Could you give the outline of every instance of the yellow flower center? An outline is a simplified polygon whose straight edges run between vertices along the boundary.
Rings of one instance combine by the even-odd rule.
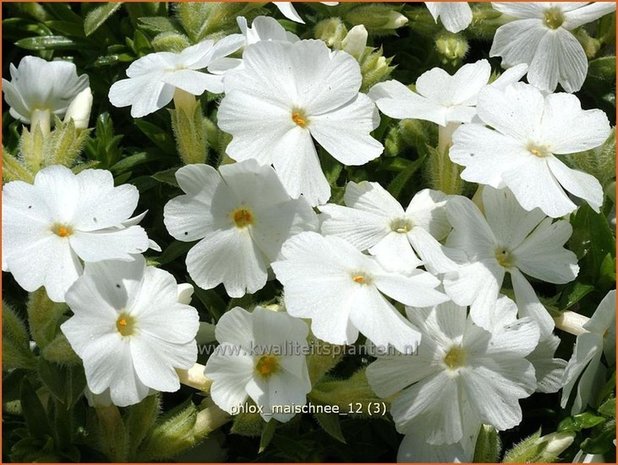
[[[529,144],[527,148],[530,153],[537,157],[541,158],[549,156],[551,153],[548,149],[548,148],[544,146],[540,146],[533,144]]]
[[[309,124],[309,120],[306,115],[304,111],[300,109],[294,109],[292,112],[291,117],[292,121],[297,125],[302,128],[304,128]]]
[[[255,369],[260,375],[267,378],[268,377],[280,370],[279,357],[272,355],[268,354],[260,357],[257,362]]]
[[[73,234],[73,230],[71,226],[66,225],[62,224],[54,224],[52,227],[52,232],[58,236],[61,237],[67,237]]]
[[[234,222],[237,228],[244,228],[253,224],[254,224],[254,217],[250,209],[243,207],[241,207],[234,210],[230,213],[230,216]]]
[[[495,255],[496,259],[501,266],[505,268],[510,268],[513,264],[513,257],[510,251],[503,247],[500,247],[496,249]]]
[[[134,333],[135,329],[135,318],[128,314],[123,312],[118,317],[116,323],[116,327],[119,333],[123,336],[130,336]]]
[[[452,346],[446,354],[443,360],[447,367],[452,370],[455,370],[465,365],[466,359],[466,354],[464,350],[459,346]]]
[[[560,27],[564,23],[565,19],[564,15],[559,7],[553,7],[546,10],[544,14],[544,24],[549,28],[554,30]]]
[[[393,220],[390,224],[391,230],[395,232],[404,234],[409,232],[413,227],[412,223],[409,219],[405,218],[400,218]]]
[[[367,285],[371,283],[372,281],[371,277],[366,274],[367,273],[361,272],[355,272],[351,275],[352,279],[355,283],[363,285]]]

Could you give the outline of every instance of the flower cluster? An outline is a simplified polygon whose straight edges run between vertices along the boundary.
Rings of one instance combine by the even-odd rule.
[[[576,160],[605,147],[613,132],[607,114],[575,95],[585,81],[589,62],[574,30],[616,10],[613,3],[493,3],[492,14],[500,19],[488,56],[501,57],[504,70],[496,71],[487,59],[452,67],[424,69],[412,83],[391,79],[390,61],[366,42],[408,22],[371,6],[388,20],[376,25],[370,18],[348,31],[342,22],[323,24],[324,37],[310,38],[299,25],[305,22],[291,3],[274,2],[279,12],[298,24],[294,34],[273,17],[234,14],[234,33],[191,37],[191,45],[142,55],[106,90],[109,102],[139,120],[170,105],[173,134],[184,166],[167,170],[164,200],[151,215],[160,227],[140,226],[147,212],[134,217],[143,185],[115,175],[119,165],[63,166],[49,160],[65,130],[87,131],[92,96],[86,74],[78,77],[74,63],[25,56],[2,85],[11,116],[26,126],[23,135],[41,139],[42,155],[22,141],[15,163],[32,176],[13,179],[2,187],[2,267],[26,291],[66,306],[53,322],[83,366],[88,400],[98,409],[138,405],[155,392],[177,392],[183,383],[209,394],[208,419],[217,414],[223,423],[235,417],[234,431],[257,430],[272,438],[272,425],[289,422],[298,411],[281,407],[313,403],[347,405],[347,391],[365,393],[374,403],[383,400],[402,440],[397,456],[402,461],[472,461],[479,435],[513,429],[526,418],[520,402],[537,393],[561,393],[561,407],[570,415],[595,407],[608,370],[615,369],[615,295],[597,275],[591,285],[576,283],[588,253],[572,246],[579,215],[609,214],[607,184]],[[479,22],[480,11],[465,3],[427,3],[415,13],[451,39]],[[360,344],[380,350],[347,381],[328,376],[341,359],[313,351],[314,341],[329,347]],[[597,310],[570,311],[588,293],[603,299]],[[400,172],[391,184],[381,184],[372,176],[386,165]],[[354,23],[354,11],[334,2],[324,2],[326,8]],[[428,167],[429,183],[411,181],[420,165]],[[192,430],[185,435],[195,442],[211,431]],[[216,340],[217,346],[206,359],[201,349]],[[392,140],[421,140],[396,147]],[[210,311],[220,300],[226,302],[221,312]],[[418,148],[412,157],[405,154],[409,145]],[[202,417],[191,428],[207,427]],[[163,251],[151,238],[170,246]],[[191,305],[194,287],[200,301]],[[202,114],[206,103],[216,112]],[[258,415],[243,414],[253,406]]]

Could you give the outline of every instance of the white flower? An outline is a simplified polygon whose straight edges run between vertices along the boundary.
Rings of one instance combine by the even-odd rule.
[[[279,411],[281,407],[303,406],[306,402],[306,394],[312,391],[305,356],[309,349],[307,341],[308,327],[303,321],[292,317],[282,312],[276,312],[257,306],[251,314],[238,306],[223,315],[216,326],[216,337],[220,344],[206,363],[205,376],[213,380],[210,394],[214,402],[222,409],[231,414],[238,413],[238,408],[242,408],[249,397],[262,409],[261,415],[264,420],[269,421],[273,418],[281,422],[288,422],[295,414]]]
[[[500,431],[512,428],[522,421],[522,412],[517,400],[530,396],[537,386],[532,364],[525,358],[536,347],[539,337],[538,326],[528,318],[486,330],[475,325],[467,315],[466,309],[448,302],[431,308],[407,308],[406,313],[411,322],[421,330],[422,341],[416,354],[409,355],[400,354],[381,356],[367,368],[367,378],[372,389],[383,398],[395,396],[391,404],[391,414],[399,431],[405,434],[414,433],[432,445],[453,444],[463,441],[462,446],[477,432],[481,423],[491,425]]]
[[[600,361],[603,354],[610,368],[615,366],[615,357],[616,337],[615,333],[616,311],[616,291],[612,290],[603,299],[588,322],[582,326],[587,331],[577,337],[572,356],[565,370],[562,382],[564,387],[562,395],[561,406],[566,407],[575,389],[574,402],[571,410],[572,414],[577,414],[586,409],[588,405],[593,405],[596,394],[605,382],[607,367]]]
[[[376,103],[381,112],[393,118],[402,119],[410,118],[430,121],[445,127],[448,123],[469,122],[476,116],[476,107],[479,92],[488,85],[491,74],[491,68],[488,60],[480,60],[476,62],[464,65],[452,76],[440,68],[434,68],[422,74],[416,81],[416,92],[412,91],[400,82],[392,80],[377,84],[370,90],[369,95]],[[489,85],[498,88],[504,88],[518,81],[526,73],[527,67],[523,65],[505,71],[501,76]]]
[[[457,268],[457,264],[447,257],[438,241],[446,237],[450,229],[445,210],[446,195],[438,191],[424,189],[415,195],[405,211],[399,203],[382,187],[377,183],[364,181],[358,184],[351,182],[347,183],[344,200],[347,207],[333,204],[328,204],[318,207],[323,214],[321,230],[324,235],[336,235],[346,240],[362,251],[367,250],[373,255],[390,271],[410,271],[422,264],[435,273],[443,273]],[[422,263],[415,252],[422,258]]]
[[[88,87],[89,81],[88,76],[84,74],[78,77],[75,64],[64,61],[48,61],[32,56],[23,57],[16,69],[12,63],[9,68],[11,81],[2,78],[4,97],[10,108],[10,115],[28,125],[36,112],[48,112],[60,117],[64,115],[73,99],[82,91]]]
[[[472,12],[470,7],[467,2],[425,2],[425,4],[433,18],[437,22],[439,17],[445,29],[453,33],[459,32],[467,28],[470,24],[472,20]]]
[[[300,16],[294,7],[293,2],[272,2],[284,16],[288,19],[298,23],[305,24],[304,20]],[[322,4],[329,6],[335,6],[339,4],[339,2],[319,2]]]
[[[271,167],[258,165],[254,160],[244,162],[220,166],[219,171],[208,165],[190,165],[183,167],[176,172],[176,178],[181,188],[186,194],[171,200],[164,206],[164,222],[171,235],[181,241],[200,241],[189,251],[186,261],[188,273],[198,286],[207,290],[222,283],[230,297],[242,297],[246,292],[254,293],[266,284],[270,263],[276,259],[284,241],[297,232],[317,229],[317,216],[303,199],[291,200]]]
[[[572,2],[502,3],[492,3],[494,8],[513,20],[502,26],[496,31],[489,56],[501,56],[503,68],[523,63],[529,64],[528,82],[545,92],[553,92],[559,83],[566,92],[575,92],[580,89],[586,77],[588,65],[588,61],[582,46],[571,31],[616,10],[615,2],[576,3]]]
[[[271,17],[261,16],[256,17],[253,21],[251,27],[249,27],[246,19],[242,16],[237,18],[237,22],[241,31],[245,38],[246,45],[250,45],[262,41],[275,41],[296,42],[300,39],[294,34],[285,30],[277,20]]]
[[[137,189],[131,185],[114,186],[114,181],[110,171],[86,169],[75,176],[67,167],[55,165],[43,169],[37,173],[33,185],[20,181],[13,181],[3,186],[3,258],[14,277],[21,287],[31,292],[44,285],[50,299],[56,302],[63,302],[65,293],[82,272],[81,260],[88,262],[116,259],[121,260],[134,260],[134,254],[140,254],[149,248],[149,240],[142,226],[130,225],[130,215],[136,208],[139,196]]]
[[[87,129],[93,101],[92,93],[89,87],[79,93],[71,102],[66,112],[64,121],[67,122],[72,119],[76,128],[81,129]]]
[[[74,315],[60,326],[72,347],[83,361],[88,387],[95,394],[103,394],[108,388],[113,404],[120,406],[128,406],[139,402],[149,394],[150,389],[172,393],[180,388],[179,379],[175,369],[189,369],[197,360],[197,347],[195,338],[199,325],[198,312],[192,307],[178,302],[178,286],[173,276],[166,271],[145,265],[145,260],[141,256],[130,262],[108,261],[87,264],[84,273],[67,292],[66,299]]]
[[[481,425],[479,420],[478,422],[464,422],[462,426],[463,430],[462,437],[460,441],[450,444],[446,444],[436,445],[428,443],[424,438],[423,425],[411,426],[408,429],[399,447],[397,455],[397,463],[472,463],[476,444]]]
[[[545,96],[531,85],[517,83],[502,90],[487,88],[480,93],[477,107],[478,115],[483,124],[465,124],[454,132],[450,156],[451,160],[466,167],[460,175],[464,180],[485,184],[498,188],[507,185],[524,209],[531,210],[538,207],[549,216],[556,218],[572,212],[576,207],[564,190],[587,201],[597,213],[603,201],[603,190],[598,180],[589,174],[569,168],[557,156],[585,151],[601,145],[610,134],[610,126],[606,114],[600,110],[582,110],[578,98],[573,95],[562,93]]]
[[[246,48],[243,57],[243,69],[227,72],[225,79],[226,94],[221,103],[218,113],[218,122],[221,129],[233,135],[233,139],[227,147],[228,156],[236,160],[255,159],[264,165],[273,164],[286,190],[294,198],[304,195],[311,205],[323,204],[330,198],[330,187],[322,171],[312,137],[331,155],[346,165],[362,165],[379,156],[384,146],[368,134],[379,125],[379,116],[374,104],[365,94],[359,93],[362,79],[358,62],[350,55],[341,51],[331,52],[322,41],[303,40],[295,43],[261,41]]]
[[[117,107],[131,106],[131,115],[136,118],[145,116],[166,106],[172,99],[177,88],[194,95],[199,96],[207,90],[213,93],[223,93],[223,76],[200,71],[206,68],[212,63],[238,50],[243,44],[244,38],[239,33],[222,39],[216,43],[211,40],[206,40],[185,49],[181,53],[163,52],[152,53],[133,61],[126,71],[128,78],[115,82],[111,87],[109,93],[110,102]]]
[[[553,320],[536,295],[535,291],[523,274],[548,282],[560,284],[572,281],[579,271],[576,254],[562,247],[572,234],[572,226],[565,220],[554,221],[547,217],[537,208],[529,212],[522,208],[508,189],[498,190],[485,186],[482,193],[484,216],[475,204],[465,197],[455,196],[448,199],[446,207],[448,219],[453,228],[446,242],[446,246],[465,251],[469,261],[457,271],[446,273],[444,281],[445,291],[458,305],[471,305],[471,318],[480,326],[489,328],[491,314],[506,273],[510,273],[513,288],[520,315],[532,317],[538,324],[544,337],[550,334],[554,326]]]
[[[567,362],[562,359],[553,357],[561,341],[559,337],[552,334],[541,339],[535,350],[526,358],[532,363],[535,368],[537,383],[537,392],[550,393],[557,392],[562,386],[562,379]]]
[[[333,344],[350,344],[356,341],[359,331],[382,350],[390,344],[402,352],[414,350],[419,340],[419,334],[389,302],[384,295],[408,305],[428,306],[443,302],[447,297],[435,289],[439,284],[438,280],[427,272],[416,270],[407,275],[387,271],[373,258],[363,254],[352,245],[339,237],[331,236],[325,237],[313,232],[304,232],[293,237],[284,243],[281,254],[283,259],[272,264],[277,278],[284,286],[283,292],[286,309],[293,316],[312,319],[311,328],[316,337]]]

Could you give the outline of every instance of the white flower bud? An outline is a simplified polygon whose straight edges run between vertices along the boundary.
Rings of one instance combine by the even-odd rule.
[[[352,28],[345,37],[342,41],[342,49],[354,57],[358,60],[364,51],[367,44],[368,34],[367,30],[364,25],[357,25]]]
[[[71,102],[67,110],[64,120],[64,122],[68,122],[72,118],[76,128],[83,129],[87,129],[93,100],[91,89],[88,87],[79,93]]]

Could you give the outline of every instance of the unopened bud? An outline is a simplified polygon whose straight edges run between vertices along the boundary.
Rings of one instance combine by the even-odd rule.
[[[86,129],[88,126],[93,100],[91,89],[88,87],[79,93],[72,101],[69,106],[65,115],[64,121],[65,123],[72,119],[76,128],[79,129]]]
[[[456,64],[464,58],[469,49],[468,41],[462,35],[450,33],[443,33],[435,41],[437,51],[441,55],[443,63],[451,63]]]
[[[314,33],[315,37],[325,42],[330,47],[337,49],[341,49],[342,42],[347,34],[347,29],[341,20],[341,19],[333,17],[321,21],[315,26]]]
[[[351,29],[342,41],[341,45],[343,50],[351,55],[358,60],[359,60],[364,52],[367,45],[368,32],[364,25],[357,25]]]
[[[349,11],[345,16],[346,21],[355,25],[364,25],[368,31],[375,33],[389,33],[396,29],[400,28],[408,23],[408,18],[394,9],[392,6],[383,4],[371,4],[357,7]]]

